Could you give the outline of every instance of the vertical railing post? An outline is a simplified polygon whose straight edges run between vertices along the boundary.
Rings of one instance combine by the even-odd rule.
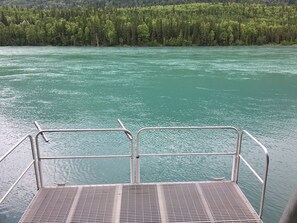
[[[265,166],[265,170],[263,180],[262,191],[260,204],[259,215],[262,220],[262,218],[264,205],[264,201],[266,190],[267,179],[268,175],[269,161],[269,156],[267,151],[265,151],[266,162]]]
[[[34,124],[38,130],[39,132],[37,134],[35,139],[36,143],[36,152],[37,156],[36,159],[37,157],[36,161],[37,160],[36,164],[38,172],[39,178],[39,186],[38,190],[39,189],[42,187],[43,187],[42,171],[40,155],[38,140],[39,133],[42,137],[43,137],[44,141],[48,143],[49,141],[45,134],[44,133],[42,129],[37,121],[35,121]]]
[[[136,155],[136,184],[139,184],[140,182],[140,162],[139,157],[140,159],[139,155]]]
[[[39,148],[38,137],[40,133],[37,133],[36,138],[35,136],[36,150],[36,158],[37,170],[39,177],[38,177],[39,179],[39,183],[38,181],[39,187],[39,189],[43,187],[42,169],[41,164],[40,153]]]
[[[238,182],[239,172],[240,157],[242,142],[242,136],[243,132],[242,131],[238,131],[237,136],[237,145],[236,152],[234,156],[233,160],[232,175],[231,180],[236,183]]]
[[[39,176],[38,165],[37,163],[38,161],[35,148],[34,143],[33,137],[30,134],[29,136],[31,147],[32,157],[34,161],[34,167],[36,182],[37,190],[41,189],[40,188],[40,183]]]
[[[130,142],[131,151],[130,153],[131,157],[130,158],[130,172],[131,170],[130,175],[130,182],[131,184],[134,183],[134,151],[133,144],[133,140],[131,137]]]
[[[139,149],[139,141],[140,131],[142,130],[138,131],[136,138],[136,157],[135,155],[136,161],[136,180],[135,178],[136,184],[138,184],[140,183],[140,162],[139,158],[140,160]]]
[[[118,122],[121,127],[123,128],[124,132],[130,141],[130,145],[131,149],[130,154],[131,158],[130,156],[130,183],[134,183],[134,156],[133,139],[132,135],[128,132],[125,130],[127,130],[124,125],[121,121],[120,119],[117,119]]]

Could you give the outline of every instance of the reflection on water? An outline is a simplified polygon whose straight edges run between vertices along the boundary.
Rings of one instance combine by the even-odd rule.
[[[42,126],[50,128],[79,128],[117,127],[116,118],[120,118],[133,133],[143,126],[232,125],[253,132],[269,149],[271,160],[268,187],[264,212],[264,222],[277,222],[290,195],[297,183],[296,174],[297,114],[297,47],[256,47],[146,48],[130,48],[12,47],[0,47],[0,155],[2,155],[26,133],[35,132],[33,121],[40,120]],[[55,183],[64,178],[70,182],[92,182],[100,179],[105,183],[125,180],[130,166],[120,162],[111,160],[100,163],[86,163],[74,161],[45,165],[49,171],[50,183]],[[179,176],[194,179],[195,173],[200,171],[198,163],[202,165],[208,162],[203,159],[195,161],[185,159],[154,161],[161,169],[170,165],[175,166],[176,174],[156,170],[151,162],[145,160],[144,164],[149,166],[143,170],[145,180],[161,181],[167,177],[169,181]],[[28,203],[35,190],[31,173],[0,210],[0,222],[16,222],[24,206],[19,203]],[[249,178],[248,173],[243,174],[245,185],[251,188],[257,188],[257,183]],[[5,168],[19,167],[23,162],[20,158],[22,153],[17,152],[16,164],[8,162]],[[74,144],[75,150],[68,150],[64,146],[65,152],[85,152],[80,143]],[[11,182],[13,177],[6,174],[9,179],[1,180],[1,196],[7,182]],[[256,193],[247,192],[253,203],[257,203]],[[220,168],[216,163],[209,168],[213,173]],[[117,175],[117,167],[124,170],[123,175]],[[226,173],[222,171],[212,177],[221,177]],[[107,146],[101,152],[113,151]],[[218,161],[224,166],[228,166],[227,161]],[[87,141],[85,149],[89,146],[89,150],[92,143]],[[195,171],[184,172],[192,167]],[[61,151],[52,149],[48,153]],[[1,177],[5,169],[1,166]],[[50,143],[53,149],[56,141]],[[80,180],[76,175],[84,175]],[[201,176],[209,174],[200,172]]]

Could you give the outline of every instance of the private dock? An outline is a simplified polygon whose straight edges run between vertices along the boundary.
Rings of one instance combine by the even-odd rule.
[[[32,160],[20,176],[0,200],[1,204],[30,168],[34,168],[37,188],[37,193],[24,213],[19,222],[51,222],[116,222],[134,223],[194,222],[204,223],[211,222],[248,222],[253,223],[262,221],[269,161],[267,149],[258,140],[245,130],[240,131],[230,126],[201,126],[179,127],[153,127],[143,128],[138,131],[135,141],[129,129],[128,131],[119,119],[120,128],[82,129],[54,129],[44,130],[35,122],[38,132],[34,138],[28,134],[0,158],[0,162],[10,155],[18,146],[27,142],[28,146],[32,149]],[[231,180],[213,180],[213,181],[144,183],[140,182],[140,161],[142,157],[157,157],[160,156],[168,157],[189,156],[232,156],[232,173]],[[81,159],[91,159],[123,158],[130,161],[130,183],[122,184],[82,185],[71,185],[61,184],[53,186],[44,186],[42,162],[46,160]],[[140,137],[143,132],[154,131],[169,131],[173,130],[190,131],[200,131],[207,130],[214,131],[219,129],[234,132],[236,139],[234,152],[202,152],[192,153],[188,152],[176,153],[141,153]],[[46,156],[40,154],[40,138],[47,142],[47,133],[68,133],[104,132],[123,132],[127,137],[130,146],[128,154],[118,155],[74,156]],[[259,211],[257,212],[245,195],[238,184],[240,162],[248,168],[262,184]],[[262,177],[257,173],[241,154],[243,134],[263,151],[264,157],[264,173]]]

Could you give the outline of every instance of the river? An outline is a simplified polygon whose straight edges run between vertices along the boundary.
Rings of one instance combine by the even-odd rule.
[[[278,221],[289,198],[297,185],[297,149],[297,47],[266,46],[254,47],[211,47],[143,48],[139,47],[115,48],[69,47],[0,47],[0,157],[25,134],[36,132],[33,122],[37,119],[43,128],[77,128],[118,127],[116,118],[120,118],[128,129],[135,135],[141,127],[152,126],[226,125],[230,125],[247,130],[254,135],[268,148],[271,160],[270,164],[267,191],[264,210],[264,221],[269,223]],[[48,168],[54,170],[53,182],[57,182],[71,172],[77,172],[84,176],[80,179],[85,182],[91,181],[99,171],[104,184],[122,181],[121,176],[115,178],[103,172],[121,165],[114,160],[93,168],[80,162],[58,163],[54,168],[50,163]],[[31,174],[0,208],[0,222],[17,222],[24,207],[34,195],[34,178]],[[13,159],[1,164],[1,197],[15,177],[17,170],[30,155],[30,150],[16,152]],[[182,170],[183,162],[176,161],[178,166],[173,174],[161,173],[155,170],[145,172],[144,181],[161,180],[166,176],[171,180],[177,176],[193,178]],[[212,164],[213,171],[221,167]],[[252,188],[259,184],[250,181]],[[251,200],[260,198],[250,194]],[[68,182],[75,182],[71,177]]]

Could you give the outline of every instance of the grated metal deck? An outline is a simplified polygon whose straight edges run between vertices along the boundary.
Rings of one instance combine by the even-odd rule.
[[[150,184],[130,185],[112,185],[85,186],[69,187],[43,188],[39,191],[25,212],[20,222],[52,222],[105,222],[141,223],[176,222],[199,222],[203,223],[212,222],[248,222],[253,223],[258,222],[262,222],[253,208],[236,184],[232,182],[201,182],[197,183]]]

